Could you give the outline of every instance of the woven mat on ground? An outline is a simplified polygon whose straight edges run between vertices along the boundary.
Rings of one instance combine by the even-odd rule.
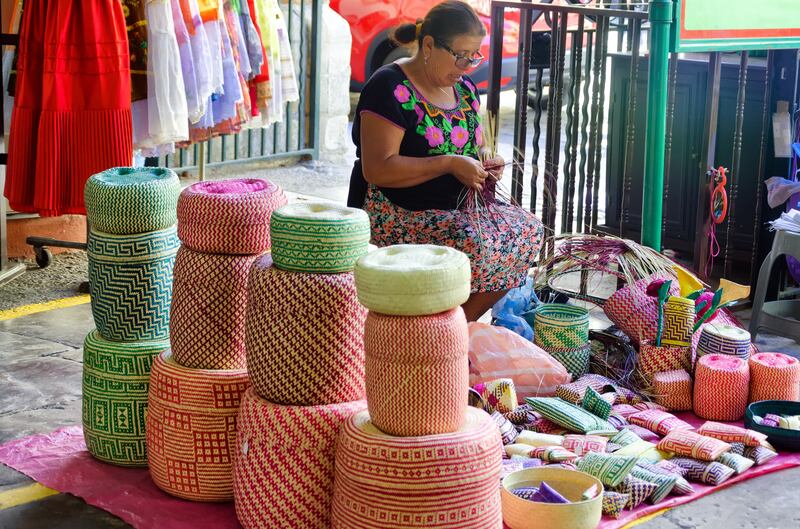
[[[36,435],[12,441],[0,446],[0,461],[50,488],[80,497],[89,504],[108,511],[138,529],[240,529],[232,503],[214,504],[186,501],[174,498],[159,490],[151,481],[147,469],[128,469],[105,464],[93,459],[86,449],[80,425],[57,430],[53,433]],[[722,488],[743,481],[788,468],[800,466],[800,453],[781,452],[779,456],[768,463],[751,469],[725,482],[722,486],[712,487],[693,483],[695,493],[687,496],[672,496],[656,505],[645,504],[632,511],[625,511],[617,521],[605,516],[598,529],[620,529],[635,521],[668,508],[688,503]],[[705,422],[688,413],[683,413],[676,416],[696,426]]]

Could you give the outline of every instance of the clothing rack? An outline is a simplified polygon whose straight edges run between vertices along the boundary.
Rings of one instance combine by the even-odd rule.
[[[22,274],[26,268],[23,263],[11,263],[8,258],[7,210],[5,198],[0,197],[0,284],[4,283]],[[17,46],[19,41],[19,35],[2,32],[0,35],[0,51],[6,46]],[[0,155],[0,163],[3,167],[0,173],[0,189],[4,188],[5,182],[5,167],[7,163],[7,153],[3,151]],[[0,97],[0,138],[5,138],[4,123],[4,106]],[[5,93],[5,83],[0,74],[0,93]],[[2,13],[0,13],[0,28],[2,28]],[[2,150],[5,151],[7,146],[4,144]]]

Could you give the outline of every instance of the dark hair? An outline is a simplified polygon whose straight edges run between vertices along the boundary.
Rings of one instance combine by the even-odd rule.
[[[439,42],[450,45],[453,39],[461,35],[475,35],[484,36],[486,32],[484,25],[472,7],[463,1],[453,0],[446,0],[433,7],[427,14],[424,19],[418,19],[416,23],[408,23],[400,25],[392,32],[391,39],[398,45],[408,45],[415,41],[421,46],[424,37],[429,35]],[[421,24],[420,32],[417,36],[417,24]]]

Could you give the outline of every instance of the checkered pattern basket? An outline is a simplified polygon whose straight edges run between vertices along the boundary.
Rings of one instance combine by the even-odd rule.
[[[358,303],[353,273],[331,274],[310,274],[280,270],[273,266],[269,254],[258,259],[251,269],[248,286],[248,303],[245,334],[247,363],[253,385],[260,396],[272,402],[295,405],[316,405],[359,400],[364,398],[364,323],[367,311]]]
[[[204,370],[185,368],[175,363],[170,351],[164,351],[154,362],[151,372],[146,427],[147,449],[151,477],[157,486],[172,495],[193,501],[230,501],[233,497],[233,448],[236,442],[237,416],[242,395],[250,385],[246,370]]]
[[[579,378],[589,372],[590,359],[591,355],[591,349],[589,345],[584,346],[584,347],[572,350],[552,350],[548,351],[552,357],[562,364],[567,371],[572,375],[573,379]]]
[[[170,338],[175,361],[186,367],[202,369],[246,369],[245,350],[245,312],[247,300],[247,280],[250,267],[257,257],[248,255],[231,255],[200,253],[183,246],[179,250],[175,261],[170,324]]]
[[[588,344],[589,318],[588,312],[585,308],[566,304],[543,304],[536,309],[534,314],[534,343],[549,352],[553,350],[560,351],[582,349]]]
[[[369,528],[374,529],[396,529],[402,527],[424,527],[428,529],[440,529],[462,527],[473,529],[499,529],[502,523],[499,481],[503,448],[498,431],[488,413],[468,407],[462,427],[453,433],[419,437],[393,437],[382,432],[370,421],[368,412],[359,412],[343,424],[336,445],[336,462],[331,529]]]
[[[237,517],[245,529],[255,529],[284,527],[290,517],[295,526],[305,529],[328,529],[330,525],[330,514],[334,477],[334,448],[336,437],[342,423],[355,413],[366,409],[366,401],[361,401],[313,406],[284,406],[271,403],[260,398],[251,387],[244,394],[238,418],[238,430],[234,463],[234,494]]]
[[[364,343],[366,355],[366,392],[372,422],[383,431],[392,435],[413,436],[449,433],[458,430],[464,418],[469,378],[468,353],[468,329],[463,310],[458,307],[439,314],[412,317],[383,315],[370,311],[365,324]]]

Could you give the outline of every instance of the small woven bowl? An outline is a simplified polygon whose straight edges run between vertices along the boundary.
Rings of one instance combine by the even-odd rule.
[[[575,529],[595,529],[601,521],[603,486],[599,479],[582,472],[556,468],[541,467],[520,470],[512,473],[503,479],[501,493],[503,517],[504,521],[510,529],[538,529],[542,528]],[[544,481],[573,503],[565,504],[554,504],[530,501],[515,496],[511,491],[523,486],[538,486]],[[582,500],[582,494],[592,487],[596,486],[597,496],[588,500]]]
[[[755,422],[754,416],[764,417],[765,415],[770,413],[780,415],[800,415],[800,402],[777,400],[765,400],[751,403],[747,408],[744,421],[746,428],[768,435],[768,442],[777,448],[782,448],[786,450],[800,452],[800,431],[766,426],[761,425]]]

